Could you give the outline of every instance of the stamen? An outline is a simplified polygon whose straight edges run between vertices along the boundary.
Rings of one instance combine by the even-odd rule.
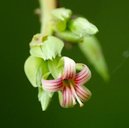
[[[80,99],[77,95],[75,90],[72,84],[70,84],[71,89],[75,97],[80,105],[81,108],[83,105],[83,104]]]
[[[73,105],[77,104],[76,103],[76,101],[73,95],[72,94]]]

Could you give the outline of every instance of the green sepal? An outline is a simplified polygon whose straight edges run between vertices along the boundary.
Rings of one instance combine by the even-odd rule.
[[[48,92],[44,90],[43,89],[43,85],[39,87],[38,88],[38,97],[39,101],[41,104],[42,111],[45,111],[48,107],[50,103],[54,93],[52,92]],[[51,72],[47,72],[48,71],[48,67],[46,67],[46,73],[45,72],[42,76],[43,79],[47,79],[49,77],[50,73]]]
[[[59,77],[59,75],[60,77],[63,71],[64,66],[64,62],[62,58],[61,60],[61,57],[56,57],[56,58],[51,61],[50,59],[48,62],[48,67],[50,72],[55,79]]]
[[[69,23],[69,28],[71,32],[72,32],[81,38],[84,38],[82,37],[93,35],[97,33],[98,31],[97,27],[91,23],[85,18],[81,17],[78,17],[78,18],[71,20],[70,25]]]
[[[44,59],[45,60],[51,60],[55,58],[57,56],[61,56],[61,52],[64,46],[64,43],[59,39],[53,36],[47,36],[43,37],[43,35],[41,38],[41,35],[36,35],[40,37],[38,39],[40,40],[37,40],[37,37],[35,41],[35,38],[33,38],[31,43],[30,44],[30,54],[36,57],[39,57]]]
[[[41,84],[41,79],[44,73],[45,75],[48,71],[47,64],[43,59],[32,56],[31,56],[29,57],[28,58],[25,63],[24,67],[25,73],[28,79],[33,86],[34,87],[39,87]]]
[[[59,31],[64,31],[65,30],[67,26],[67,22],[70,18],[72,14],[72,11],[68,9],[62,8],[56,8],[58,9],[54,9],[52,12],[52,18],[54,30]]]
[[[60,91],[58,91],[58,96],[60,105],[62,106],[63,96],[62,92]]]
[[[79,43],[79,46],[81,50],[89,61],[95,68],[97,72],[101,75],[104,80],[108,80],[109,78],[108,70],[107,65],[105,61],[104,56],[101,49],[100,45],[97,39],[95,39],[97,38],[93,36],[91,37],[85,37],[82,43]]]
[[[56,32],[56,35],[62,39],[71,43],[77,43],[82,41],[82,37],[81,39],[80,36],[77,35],[70,31],[66,31],[62,32]]]
[[[40,87],[38,89],[38,98],[41,104],[42,110],[45,111],[48,107],[54,93],[49,92],[45,91]]]

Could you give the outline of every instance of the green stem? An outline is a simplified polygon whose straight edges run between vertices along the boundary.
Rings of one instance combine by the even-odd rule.
[[[41,33],[44,35],[51,35],[52,34],[52,30],[51,17],[51,11],[57,7],[57,0],[39,0],[40,4],[41,12]]]

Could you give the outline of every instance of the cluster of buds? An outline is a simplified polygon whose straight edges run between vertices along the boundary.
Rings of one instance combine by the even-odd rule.
[[[51,21],[52,25],[51,28],[53,32],[54,33],[50,35],[46,35],[38,34],[34,35],[32,40],[30,44],[30,55],[26,61],[24,67],[26,75],[29,80],[33,86],[33,87],[37,87],[39,91],[38,97],[40,102],[41,102],[42,109],[44,112],[47,108],[51,100],[54,93],[58,91],[60,105],[65,108],[73,107],[77,102],[81,106],[83,106],[84,102],[88,100],[90,98],[91,94],[91,93],[84,85],[91,77],[91,72],[88,67],[84,64],[80,63],[76,63],[75,61],[68,57],[62,56],[61,53],[64,46],[64,42],[61,40],[64,40],[70,42],[75,42],[79,44],[84,44],[85,42],[85,38],[87,39],[97,33],[98,31],[97,27],[89,22],[88,20],[82,17],[80,17],[72,18],[72,11],[68,9],[63,8],[60,8],[53,10],[51,16]],[[90,52],[86,52],[88,56],[96,59],[96,55],[91,54],[93,53],[92,49],[94,46],[94,44],[91,48],[89,44],[86,49],[88,48]],[[100,53],[100,49],[98,50],[97,48],[97,52]]]

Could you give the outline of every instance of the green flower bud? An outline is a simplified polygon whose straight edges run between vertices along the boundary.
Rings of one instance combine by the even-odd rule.
[[[93,35],[97,33],[98,31],[97,27],[91,23],[86,19],[81,17],[74,19],[70,22],[69,28],[71,31],[72,32],[81,38],[83,38],[85,36]]]
[[[43,76],[44,75],[49,72],[48,71],[47,65],[45,61],[43,59],[32,56],[31,56],[29,57],[28,58],[25,63],[24,67],[25,73],[28,79],[33,86],[34,87],[39,87],[41,84],[41,80]]]
[[[90,37],[85,37],[82,43],[79,44],[79,46],[82,51],[89,61],[90,63],[91,61],[91,65],[92,63],[98,73],[106,80],[110,79],[109,78],[108,69],[105,61],[104,56],[102,52],[101,48],[97,39],[93,36],[92,37],[88,36]]]
[[[65,30],[67,26],[65,25],[67,25],[67,21],[68,21],[72,14],[72,11],[68,9],[63,8],[59,8],[52,11],[52,18],[53,22],[54,30],[59,31],[64,31]]]
[[[64,46],[64,43],[59,39],[53,36],[44,36],[44,37],[40,34],[38,34],[34,36],[30,44],[30,54],[36,57],[39,57],[44,59],[45,60],[51,60],[55,58],[57,56],[61,56],[61,52]]]

